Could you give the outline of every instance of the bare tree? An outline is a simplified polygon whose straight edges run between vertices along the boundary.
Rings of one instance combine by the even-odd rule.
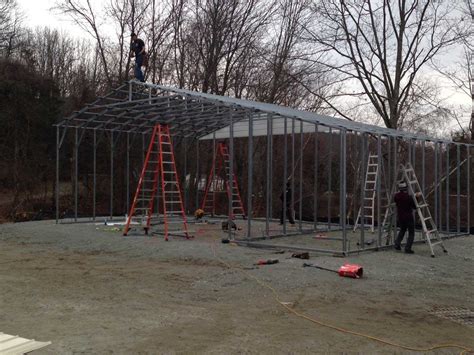
[[[22,32],[22,25],[24,16],[20,9],[16,0],[0,0],[0,50],[4,53],[5,57],[9,57],[19,45]]]
[[[254,46],[262,34],[262,31],[269,19],[269,8],[267,2],[260,0],[243,1],[239,0],[196,0],[192,12],[194,18],[188,27],[191,50],[197,53],[199,60],[194,63],[198,65],[195,69],[201,74],[201,91],[221,94],[228,91],[234,69],[244,56],[248,58]]]
[[[344,0],[321,0],[312,7],[316,25],[307,28],[310,39],[319,46],[320,50],[331,54],[331,60],[323,64],[340,73],[350,82],[345,86],[351,89],[345,92],[350,96],[366,96],[387,127],[396,129],[400,126],[402,114],[410,104],[409,100],[413,94],[420,71],[427,63],[444,49],[456,43],[464,34],[456,17],[456,12],[452,10],[448,1],[423,0],[366,0],[355,2]]]
[[[112,86],[113,81],[109,67],[109,62],[107,59],[107,49],[105,43],[105,39],[100,30],[100,24],[97,18],[96,12],[95,12],[90,0],[62,0],[57,3],[56,9],[57,9],[63,13],[69,15],[73,21],[94,38],[97,44],[99,55],[103,68],[104,74],[109,85]]]
[[[460,39],[460,43],[461,47],[459,56],[454,63],[440,60],[432,60],[431,65],[452,84],[454,90],[466,94],[471,100],[471,108],[469,124],[468,128],[470,139],[474,141],[474,43],[474,31],[471,25],[469,26],[466,33]],[[474,9],[470,0],[464,0],[461,4],[460,10],[462,22],[474,23]],[[457,113],[453,110],[452,116],[457,122],[464,136],[467,136],[466,127],[461,123]]]

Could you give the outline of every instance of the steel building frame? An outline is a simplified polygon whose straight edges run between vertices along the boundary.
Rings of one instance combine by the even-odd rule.
[[[181,137],[185,148],[183,160],[184,176],[191,167],[186,149],[192,140],[196,147],[195,168],[196,179],[200,177],[200,143],[211,140],[215,150],[216,139],[228,139],[229,153],[234,158],[236,141],[240,136],[247,139],[247,207],[246,238],[235,240],[242,245],[347,254],[360,251],[384,248],[382,225],[378,222],[375,245],[366,247],[367,232],[363,225],[357,238],[358,248],[351,248],[349,236],[348,201],[350,194],[354,205],[363,203],[364,193],[353,188],[352,195],[348,192],[348,152],[364,166],[370,149],[378,154],[378,165],[386,164],[386,185],[392,185],[397,167],[402,160],[412,163],[416,168],[423,191],[428,188],[425,164],[430,153],[433,160],[432,183],[434,217],[440,229],[447,236],[465,235],[470,233],[471,196],[470,191],[471,145],[322,115],[275,105],[173,88],[160,85],[130,81],[64,119],[56,125],[56,222],[60,223],[60,168],[61,150],[68,134],[73,133],[74,177],[74,221],[78,222],[78,151],[85,134],[92,138],[93,190],[91,218],[96,221],[97,167],[97,150],[100,142],[108,133],[110,142],[110,218],[114,218],[114,153],[119,140],[126,143],[126,175],[126,206],[128,211],[130,203],[130,155],[132,142],[141,136],[143,156],[145,144],[155,124],[168,124],[174,137]],[[283,191],[290,176],[292,188],[291,202],[299,216],[297,229],[290,231],[285,220],[280,234],[271,233],[271,224],[274,220],[273,193],[279,186],[274,180],[274,154],[283,150],[283,174],[281,187]],[[253,159],[255,137],[265,137],[266,143],[265,161],[260,162],[265,168],[265,214],[261,218],[265,224],[263,236],[254,232],[254,225],[260,218],[252,213],[255,200],[253,186],[255,163]],[[320,230],[340,231],[340,237],[333,237],[340,246],[327,249],[295,245],[265,244],[267,239],[305,234]],[[304,159],[304,138],[312,141],[314,148],[311,165],[314,174],[312,188],[312,221],[303,221],[303,177]],[[320,222],[321,207],[320,198],[323,188],[327,189],[327,211],[325,224]],[[451,229],[450,206],[454,196],[456,207],[455,227]],[[377,221],[381,221],[383,213],[380,197],[376,205]],[[185,206],[189,209],[190,190],[184,189]],[[326,152],[326,171],[322,171],[322,151]],[[382,184],[378,178],[376,196],[382,196]],[[277,136],[283,137],[283,147],[274,145]],[[283,200],[283,216],[286,216],[286,193]],[[338,216],[331,216],[338,200]],[[196,209],[199,205],[198,189],[196,189]],[[235,170],[231,158],[230,175]],[[454,195],[449,180],[456,185]],[[464,195],[460,186],[465,185]],[[443,180],[443,174],[450,177]],[[299,183],[296,191],[295,180]],[[358,182],[355,172],[353,178]]]

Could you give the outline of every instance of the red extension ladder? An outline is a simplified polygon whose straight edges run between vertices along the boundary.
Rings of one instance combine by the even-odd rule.
[[[236,215],[240,215],[245,219],[245,213],[235,173],[232,174],[233,178],[232,184],[229,183],[230,165],[230,157],[227,146],[223,142],[219,142],[217,148],[213,161],[202,203],[201,208],[207,214],[216,215],[215,211],[216,193],[222,191],[219,188],[219,182],[224,181],[228,198],[232,200],[232,210],[230,213],[231,218],[234,219]],[[223,179],[219,179],[224,168],[225,174]]]
[[[168,126],[159,124],[154,127],[144,164],[133,201],[124,230],[123,235],[127,235],[133,222],[137,222],[142,225],[147,235],[151,227],[152,219],[161,216],[160,222],[164,223],[164,232],[155,231],[158,233],[163,233],[166,241],[169,235],[190,237],[188,230],[179,181],[175,163],[173,147]],[[171,224],[176,225],[181,225],[183,229],[179,231],[169,229]],[[155,217],[153,216],[155,209],[157,209]]]

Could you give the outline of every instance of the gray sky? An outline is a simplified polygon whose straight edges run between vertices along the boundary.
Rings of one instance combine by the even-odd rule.
[[[28,27],[46,26],[56,28],[73,36],[78,37],[89,38],[89,35],[79,28],[64,16],[57,13],[58,12],[49,10],[54,7],[57,0],[17,0],[23,11],[26,17],[25,21]],[[440,77],[436,72],[426,69],[424,75],[437,78],[436,80],[442,91],[442,96],[446,98],[447,102],[455,107],[466,106],[468,110],[462,110],[463,118],[463,123],[469,122],[471,99],[466,95],[462,93],[454,91],[447,79]],[[105,0],[91,0],[94,8],[100,9]],[[458,129],[457,124],[453,122],[450,126],[453,129]],[[452,60],[447,55],[445,60]]]

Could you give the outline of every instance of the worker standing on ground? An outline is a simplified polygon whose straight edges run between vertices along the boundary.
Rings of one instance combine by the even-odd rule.
[[[401,250],[401,243],[403,240],[406,232],[408,229],[408,235],[407,242],[405,248],[405,253],[413,254],[412,245],[414,240],[415,226],[415,222],[413,212],[416,208],[416,205],[414,201],[414,197],[407,193],[407,186],[406,182],[401,182],[399,185],[399,192],[395,194],[394,201],[397,207],[398,225],[399,223],[400,230],[397,237],[395,241],[395,250]]]
[[[288,218],[291,225],[294,225],[295,223],[293,216],[293,207],[291,203],[291,194],[292,196],[291,184],[289,180],[286,185],[286,187],[285,192],[281,192],[280,198],[282,202],[282,207],[281,211],[280,224],[284,224],[284,211],[285,207],[284,202],[285,195],[284,195],[286,192],[286,214]]]
[[[135,71],[134,69],[135,78],[141,82],[145,82],[143,73],[141,68],[143,65],[145,54],[145,45],[143,40],[139,39],[135,33],[131,33],[131,44],[130,57],[135,57]]]

